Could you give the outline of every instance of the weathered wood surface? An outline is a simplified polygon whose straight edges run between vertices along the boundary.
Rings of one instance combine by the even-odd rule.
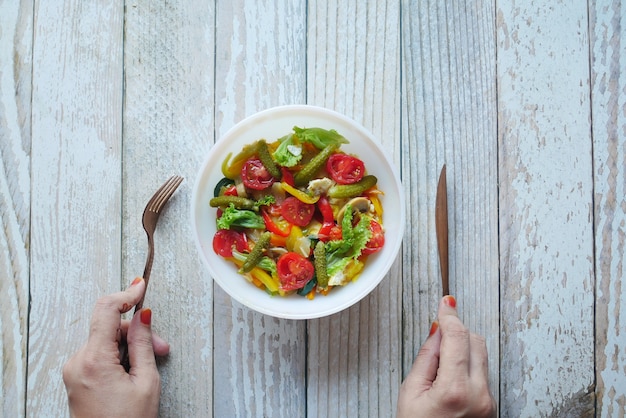
[[[500,404],[502,411],[511,416],[584,416],[594,411],[594,314],[593,155],[591,132],[589,54],[587,6],[583,3],[552,8],[538,2],[523,5],[501,4],[497,10],[500,220],[501,324],[501,367],[507,374],[500,386]]]
[[[626,72],[626,9],[621,1],[597,1],[590,10],[591,92],[594,179],[595,281],[596,300],[595,323],[595,335],[597,416],[626,416],[626,288],[623,284],[626,273],[624,258],[626,251],[626,100],[626,81],[623,76]]]
[[[173,344],[171,356],[158,364],[163,378],[161,416],[394,416],[398,388],[431,325],[440,291],[434,222],[435,183],[442,163],[448,164],[451,287],[468,328],[485,336],[490,356],[490,383],[502,416],[624,416],[626,405],[626,333],[623,310],[626,142],[624,75],[624,7],[616,0],[581,3],[481,3],[406,1],[304,1],[128,2],[121,4],[67,0],[60,2],[0,2],[0,213],[0,296],[1,416],[67,416],[61,366],[85,340],[91,308],[98,296],[125,287],[143,268],[147,242],[139,220],[146,200],[166,177],[177,172],[187,179],[165,211],[156,236],[157,253],[147,302],[154,310],[155,329]],[[400,169],[407,198],[407,230],[402,251],[387,277],[371,295],[347,311],[313,321],[279,320],[249,311],[215,286],[198,261],[188,224],[190,190],[197,168],[215,140],[239,120],[261,109],[288,103],[308,103],[332,108],[357,120],[377,136]]]
[[[30,194],[31,170],[30,147],[31,127],[32,25],[32,5],[25,2],[0,2],[0,155],[2,162],[0,166],[0,209],[2,224],[0,231],[0,362],[0,416],[23,416],[25,412],[27,359],[30,252]]]

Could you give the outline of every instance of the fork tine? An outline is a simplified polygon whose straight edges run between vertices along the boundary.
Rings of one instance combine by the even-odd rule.
[[[166,187],[168,187],[172,180],[175,176],[172,176],[156,190],[149,200],[146,205],[145,210],[148,210],[153,211],[152,209],[154,206],[154,202],[162,195],[163,191]]]
[[[183,181],[183,177],[179,176],[171,176],[155,194],[148,204],[148,210],[153,211],[151,212],[159,213],[162,208]]]

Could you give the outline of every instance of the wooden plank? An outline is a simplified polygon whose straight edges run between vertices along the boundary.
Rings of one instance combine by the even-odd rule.
[[[349,0],[351,1],[309,2],[309,16],[307,50],[307,103],[332,109],[344,114],[361,124],[380,140],[392,161],[400,166],[400,29],[400,8],[398,2]],[[401,299],[402,267],[399,256],[390,272],[372,293],[350,309],[326,318],[309,321],[308,332],[308,416],[392,416],[395,412],[401,376]]]
[[[30,288],[32,300],[29,323],[27,416],[43,416],[67,410],[66,395],[61,376],[62,365],[86,340],[92,307],[98,297],[119,288],[121,223],[119,219],[110,215],[120,213],[122,81],[123,4],[117,3],[88,3],[70,0],[61,2],[44,2],[35,4],[34,19],[32,95],[31,204],[31,243]]]
[[[624,265],[626,238],[626,208],[625,204],[626,148],[625,144],[626,118],[623,111],[626,101],[624,75],[626,71],[626,36],[622,26],[626,23],[626,9],[619,0],[590,2],[591,69],[594,171],[594,195],[596,286],[596,374],[597,416],[624,416],[626,412],[626,335],[624,325],[626,314],[623,309],[626,299],[626,269]]]
[[[436,310],[442,294],[434,216],[437,182],[443,163],[447,166],[449,222],[450,291],[458,300],[460,317],[470,330],[485,337],[489,356],[489,378],[492,394],[498,399],[499,373],[499,336],[497,170],[497,139],[494,16],[493,4],[484,1],[479,7],[456,2],[426,2],[414,1],[403,4],[403,66],[402,174],[407,194],[407,231],[403,253],[404,299],[404,326],[403,373],[407,373],[436,316]]]
[[[558,1],[549,6],[540,2],[517,4],[502,2],[498,5],[497,31],[500,179],[501,313],[501,410],[509,416],[521,417],[550,416],[594,416],[594,285],[592,203],[592,151],[589,88],[589,49],[587,4]]]
[[[306,1],[221,1],[217,3],[216,74],[215,98],[216,112],[217,139],[236,123],[245,117],[272,106],[305,102]],[[306,401],[305,377],[306,373],[306,322],[278,319],[256,313],[231,299],[219,286],[215,286],[215,314],[214,381],[215,416],[256,416],[293,417],[305,415]]]
[[[0,90],[0,183],[0,212],[2,223],[0,236],[0,416],[25,416],[25,407],[27,358],[29,257],[30,219],[30,144],[32,45],[32,2],[2,2],[0,6]]]
[[[155,256],[150,284],[145,303],[154,310],[154,329],[171,343],[171,355],[159,364],[162,380],[160,416],[210,416],[213,409],[213,293],[211,279],[199,260],[188,221],[191,191],[197,171],[214,138],[213,129],[215,10],[211,2],[196,1],[182,3],[139,1],[127,5],[124,53],[125,71],[125,92],[123,154],[123,251],[122,288],[135,276],[142,274],[146,257],[147,241],[141,223],[142,212],[149,198],[165,179],[177,173],[187,179],[168,203],[159,221],[155,236]]]

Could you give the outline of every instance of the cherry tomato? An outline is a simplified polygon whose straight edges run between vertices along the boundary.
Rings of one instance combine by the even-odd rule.
[[[343,237],[342,232],[342,228],[338,226],[334,226],[330,229],[329,234],[329,240],[333,241],[337,240],[341,240]]]
[[[256,158],[249,158],[244,164],[241,170],[241,174],[242,180],[245,186],[251,189],[257,190],[261,190],[265,189],[273,184],[275,180],[267,170],[260,160]]]
[[[315,211],[315,204],[307,204],[302,202],[293,196],[290,196],[285,199],[281,205],[281,213],[284,219],[293,224],[299,226],[304,226],[308,225],[312,218]]]
[[[240,232],[234,230],[224,229],[220,229],[215,233],[213,240],[213,248],[215,253],[223,257],[233,257],[232,251],[233,247],[234,246],[238,252],[243,252],[248,249],[248,245],[246,235]]]
[[[294,252],[288,252],[280,257],[277,262],[277,273],[283,290],[288,291],[302,288],[307,283],[313,278],[315,270],[313,264],[306,258]]]
[[[334,181],[340,184],[351,184],[360,181],[363,177],[365,172],[364,163],[359,159],[349,155],[341,153],[337,153],[330,156],[325,167]]]
[[[380,224],[374,220],[371,220],[369,228],[372,233],[371,239],[367,242],[366,247],[362,251],[362,255],[369,255],[377,252],[381,250],[385,242],[384,233]]]

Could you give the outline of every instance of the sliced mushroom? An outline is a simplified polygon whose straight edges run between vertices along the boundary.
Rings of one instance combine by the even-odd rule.
[[[337,222],[340,226],[348,206],[352,206],[351,207],[353,211],[357,211],[363,213],[371,211],[371,204],[370,200],[364,197],[355,197],[347,202],[337,214]]]
[[[247,197],[247,193],[244,184],[240,181],[239,180],[236,184],[237,195],[243,197]]]
[[[268,251],[277,255],[278,256],[285,254],[288,252],[287,249],[286,249],[282,247],[270,247]]]

